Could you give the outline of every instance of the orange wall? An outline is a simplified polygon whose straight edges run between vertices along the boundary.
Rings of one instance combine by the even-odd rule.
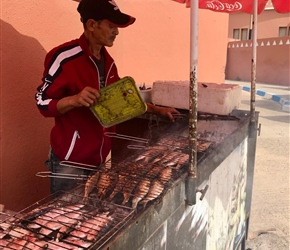
[[[0,64],[1,70],[0,133],[0,203],[11,209],[17,211],[33,203],[49,194],[49,180],[35,177],[35,172],[47,170],[43,164],[47,157],[50,129],[53,123],[52,119],[42,117],[35,107],[34,96],[36,87],[40,84],[43,68],[43,61],[46,53],[53,47],[63,42],[79,37],[82,32],[82,28],[76,8],[78,3],[70,0],[32,0],[28,1],[8,0],[1,0],[1,59]],[[115,59],[119,69],[120,76],[130,75],[134,77],[137,83],[145,83],[149,85],[156,80],[184,80],[189,78],[189,10],[185,6],[169,0],[137,0],[133,1],[125,0],[116,1],[121,9],[138,18],[136,23],[129,28],[121,29],[113,48],[109,49]],[[228,24],[228,15],[200,10],[199,55],[199,81],[223,82],[225,70]]]
[[[256,67],[256,81],[259,82],[279,85],[290,86],[290,37],[283,37],[279,38],[258,39]],[[237,42],[230,42],[228,47],[226,73],[226,79],[232,80],[251,81],[251,73],[252,45],[251,41],[241,41]]]

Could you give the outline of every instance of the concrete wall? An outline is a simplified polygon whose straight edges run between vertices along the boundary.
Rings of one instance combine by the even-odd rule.
[[[19,210],[35,202],[41,198],[49,194],[49,180],[35,177],[35,172],[47,170],[43,164],[47,157],[49,142],[49,133],[54,120],[43,118],[35,107],[34,96],[37,87],[41,82],[45,54],[53,47],[63,42],[79,37],[83,31],[76,8],[78,3],[70,0],[33,0],[27,1],[1,0],[1,59],[0,64],[1,70],[0,133],[0,203],[5,204],[8,209]],[[136,82],[150,84],[156,80],[185,80],[189,78],[189,30],[190,12],[184,5],[171,1],[145,0],[120,0],[116,2],[122,10],[129,13],[137,18],[136,24],[128,28],[121,29],[114,46],[110,51],[116,61],[121,76],[130,75],[135,78]],[[200,14],[199,51],[199,81],[223,82],[226,58],[228,15],[201,10]]]
[[[282,37],[280,38],[258,39],[257,44],[256,78],[257,82],[281,85],[290,86],[290,37]],[[251,70],[252,48],[252,41],[239,41],[237,42],[231,42],[228,44],[226,73],[226,79],[232,80],[251,81]]]

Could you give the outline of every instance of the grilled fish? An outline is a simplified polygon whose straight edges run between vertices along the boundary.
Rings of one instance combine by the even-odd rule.
[[[117,193],[121,192],[123,188],[129,177],[127,173],[127,175],[119,174],[117,183],[116,184],[113,190],[113,191],[108,198],[109,202],[110,201],[115,197]]]
[[[179,170],[181,166],[185,164],[186,163],[188,163],[189,159],[189,155],[187,154],[182,154],[179,158],[179,159],[175,168],[177,170]]]
[[[151,169],[147,174],[147,176],[151,178],[155,178],[160,172],[163,168],[163,166],[161,165],[154,165]]]
[[[63,224],[68,225],[74,224],[83,217],[79,214],[70,212],[71,213],[63,214],[65,215],[60,215],[55,218],[55,220]]]
[[[23,249],[34,249],[36,250],[47,249],[48,243],[44,241],[42,241],[36,238],[29,238],[28,243],[24,246],[27,247]]]
[[[0,239],[0,246],[3,250],[4,248],[1,247],[6,247],[7,246],[11,243],[11,239]]]
[[[99,182],[98,180],[97,187],[98,191],[97,192],[97,196],[99,199],[103,199],[106,195],[106,194],[109,189],[109,188],[113,189],[115,185],[118,180],[118,174],[114,172],[111,172],[108,171],[100,173]]]
[[[59,250],[63,249],[76,250],[83,249],[76,246],[70,245],[63,242],[51,241],[47,244],[47,246],[48,244],[47,249],[54,250]]]
[[[181,155],[182,155],[182,153],[178,151],[172,151],[162,162],[164,165],[169,166],[173,166],[177,164]]]
[[[73,204],[75,205],[71,205],[59,208],[61,210],[65,213],[66,212],[75,212],[79,210],[85,206],[84,204]]]
[[[51,217],[45,215],[41,215],[43,216],[40,216],[31,223],[29,223],[27,227],[33,229],[37,229],[41,227],[51,220]]]
[[[86,202],[87,202],[90,192],[95,188],[97,183],[99,179],[100,173],[98,172],[97,171],[94,175],[90,176],[85,185],[84,197],[83,201]]]
[[[95,217],[83,223],[80,228],[81,229],[86,231],[87,235],[86,239],[90,241],[96,240],[95,239],[99,232],[105,228],[111,222],[113,218],[110,216],[108,216],[108,212],[105,213],[103,213],[99,214]]]
[[[170,180],[172,175],[172,169],[171,167],[167,167],[163,169],[162,169],[158,176],[158,178],[162,184],[164,184]]]
[[[149,190],[150,186],[150,180],[147,178],[143,178],[139,183],[134,192],[134,198],[132,200],[132,207],[134,210],[137,206],[140,200],[142,200],[144,196],[145,197]]]
[[[163,191],[164,187],[162,183],[156,179],[152,182],[152,184],[147,194],[144,198],[140,203],[140,204],[144,204],[144,207],[146,207],[148,201],[150,201],[156,199]]]
[[[178,165],[182,165],[188,162],[189,158],[189,154],[183,154],[179,157],[178,161]]]
[[[138,156],[135,160],[137,162],[148,163],[151,159],[151,161],[155,159],[157,156],[163,152],[167,152],[168,150],[168,148],[164,146],[160,145],[156,145],[154,146],[150,146],[145,148],[143,153]]]
[[[70,237],[68,237],[63,241],[69,243],[70,243],[74,245],[82,247],[82,249],[84,248],[86,249],[93,243],[85,241],[80,239],[76,237],[68,236]]]
[[[131,176],[131,179],[127,181],[123,188],[123,194],[124,198],[122,204],[123,205],[128,202],[132,194],[132,192],[135,188],[138,183],[138,181],[135,177],[137,176]]]
[[[11,244],[5,245],[8,247],[5,249],[9,249],[20,250],[25,249],[25,245],[27,244],[27,241],[22,239],[14,239]]]
[[[63,227],[65,225],[60,224],[59,222],[51,221],[49,222],[48,222],[40,229],[39,233],[43,236],[45,237],[48,236],[52,238],[56,238],[57,236],[57,231]],[[55,233],[54,237],[50,236],[54,233]]]

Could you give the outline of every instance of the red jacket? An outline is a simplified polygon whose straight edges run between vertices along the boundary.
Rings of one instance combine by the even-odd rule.
[[[37,92],[35,96],[37,102],[37,106],[42,115],[46,117],[55,117],[55,124],[51,132],[50,141],[53,151],[60,160],[68,160],[87,164],[98,165],[104,162],[111,148],[110,138],[103,134],[108,130],[112,131],[114,128],[104,129],[89,108],[75,108],[63,114],[59,113],[56,107],[57,103],[61,98],[77,94],[87,86],[89,86],[100,89],[99,76],[99,71],[92,58],[92,54],[89,49],[88,42],[83,34],[79,39],[73,40],[57,47],[51,50],[47,55],[45,59],[45,68],[41,85],[37,88]],[[108,85],[120,79],[114,61],[105,48],[103,48],[103,53],[105,60],[105,70],[106,80],[105,84]]]

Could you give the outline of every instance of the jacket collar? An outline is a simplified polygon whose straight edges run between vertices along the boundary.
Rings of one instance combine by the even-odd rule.
[[[84,34],[84,33],[80,36],[79,41],[80,46],[86,55],[92,58],[93,56],[92,52],[90,51],[89,44]],[[113,62],[113,59],[109,54],[105,47],[103,45],[102,50],[103,54],[106,59],[106,60],[111,59],[109,60]]]

